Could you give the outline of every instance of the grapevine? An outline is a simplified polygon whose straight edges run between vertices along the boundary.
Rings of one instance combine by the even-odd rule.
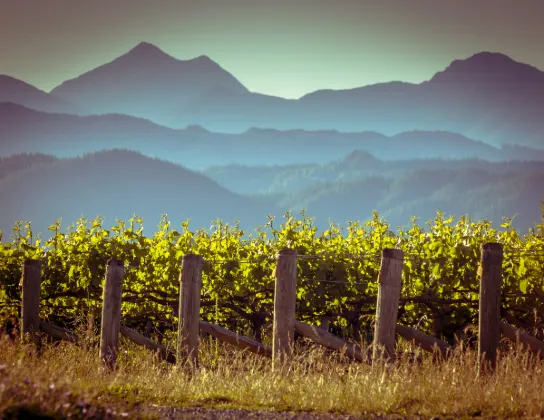
[[[442,212],[422,227],[413,217],[409,227],[393,232],[390,225],[374,211],[372,219],[364,223],[353,221],[343,228],[333,223],[321,234],[303,211],[298,218],[287,212],[279,227],[271,216],[266,225],[246,234],[237,223],[230,225],[216,219],[208,229],[191,230],[188,220],[175,229],[164,214],[153,236],[144,236],[143,219],[135,216],[126,222],[119,220],[107,230],[101,217],[94,220],[81,219],[63,231],[58,221],[49,227],[50,237],[45,241],[33,234],[30,222],[15,223],[10,239],[0,235],[0,312],[5,320],[19,316],[21,298],[20,283],[22,265],[25,259],[42,259],[41,317],[64,325],[89,316],[99,317],[107,260],[115,257],[127,265],[123,288],[123,323],[142,328],[149,322],[174,330],[177,324],[181,259],[186,253],[196,253],[204,257],[201,309],[202,319],[261,340],[267,340],[273,310],[275,257],[282,248],[296,249],[298,254],[297,319],[318,324],[325,319],[330,319],[335,333],[356,339],[371,339],[373,316],[375,312],[381,251],[385,248],[401,248],[405,254],[399,322],[450,341],[466,326],[477,322],[479,292],[478,275],[481,243],[498,242],[504,246],[502,315],[507,321],[541,336],[544,317],[544,249],[543,226],[537,226],[522,236],[512,227],[512,219],[505,218],[500,230],[494,229],[489,221],[471,221],[468,217],[446,218]]]

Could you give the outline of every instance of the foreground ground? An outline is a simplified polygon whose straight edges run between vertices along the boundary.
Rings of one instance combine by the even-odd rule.
[[[249,354],[212,342],[202,342],[199,367],[196,371],[160,362],[148,352],[123,342],[116,371],[112,373],[101,372],[97,348],[63,343],[45,346],[41,355],[37,357],[29,346],[14,345],[5,340],[0,341],[0,418],[30,418],[39,414],[44,418],[159,418],[182,419],[197,418],[220,419],[243,418],[276,419],[440,418],[492,417],[497,418],[544,418],[544,362],[532,360],[527,353],[514,349],[502,356],[495,375],[477,375],[475,355],[471,352],[457,354],[448,361],[435,362],[429,357],[408,352],[394,365],[352,363],[315,348],[298,351],[295,360],[282,370],[272,371],[270,360]]]
[[[263,410],[240,409],[202,408],[194,408],[180,407],[176,408],[170,407],[161,407],[156,410],[150,410],[150,414],[156,415],[161,418],[166,419],[215,419],[219,420],[228,419],[252,419],[275,420],[289,420],[293,419],[300,420],[354,420],[362,418],[380,419],[381,418],[401,418],[403,417],[381,416],[375,416],[367,415],[363,417],[338,414],[332,414],[305,412],[298,412]]]

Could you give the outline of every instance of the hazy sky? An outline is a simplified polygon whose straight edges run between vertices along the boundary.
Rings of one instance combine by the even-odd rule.
[[[291,98],[322,88],[342,89],[391,80],[418,82],[428,79],[456,58],[465,58],[479,51],[503,52],[515,59],[544,69],[544,0],[219,0],[0,0],[0,73],[17,77],[47,91],[66,79],[71,78],[121,55],[141,41],[151,42],[178,59],[187,59],[204,54],[209,56],[253,91]]]

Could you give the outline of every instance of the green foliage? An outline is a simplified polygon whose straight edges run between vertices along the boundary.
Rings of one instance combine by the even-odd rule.
[[[203,277],[201,310],[203,319],[263,339],[272,317],[273,307],[275,256],[285,246],[298,251],[297,318],[316,324],[324,317],[332,319],[336,333],[359,338],[357,331],[371,333],[377,293],[381,251],[385,248],[399,248],[405,252],[405,258],[399,322],[453,340],[453,334],[477,319],[479,291],[478,274],[481,243],[501,242],[505,249],[503,268],[503,315],[507,313],[528,328],[539,327],[543,320],[544,241],[537,228],[522,236],[512,228],[512,219],[505,219],[499,232],[487,221],[474,222],[465,216],[456,222],[440,213],[423,228],[413,217],[409,228],[392,232],[389,225],[375,211],[372,220],[362,223],[355,221],[342,228],[332,223],[326,231],[319,234],[311,219],[303,211],[300,218],[286,213],[280,226],[270,215],[267,224],[248,234],[237,224],[229,225],[217,220],[207,229],[190,230],[188,220],[177,229],[172,228],[165,214],[153,236],[144,236],[141,218],[134,216],[126,223],[120,220],[110,229],[104,228],[102,217],[92,220],[80,219],[63,233],[58,221],[48,229],[53,235],[44,242],[33,235],[30,223],[14,225],[11,242],[0,242],[0,311],[12,316],[17,314],[21,298],[19,285],[23,261],[28,258],[43,259],[41,317],[69,322],[87,315],[100,316],[102,289],[107,260],[112,257],[123,260],[127,266],[124,283],[123,306],[124,323],[142,326],[149,320],[174,328],[177,324],[181,259],[187,252],[202,255],[205,261]]]

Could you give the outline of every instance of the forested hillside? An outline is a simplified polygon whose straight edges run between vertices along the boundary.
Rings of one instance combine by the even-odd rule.
[[[514,217],[514,226],[526,230],[539,221],[539,204],[544,196],[544,165],[539,162],[511,162],[493,163],[475,160],[430,160],[387,162],[381,161],[364,152],[353,153],[342,160],[323,165],[299,165],[260,167],[229,166],[212,168],[203,172],[195,172],[178,165],[125,150],[112,150],[69,159],[60,159],[45,155],[16,155],[0,160],[0,197],[3,203],[0,229],[8,233],[16,220],[31,221],[36,231],[43,231],[59,217],[68,225],[82,215],[92,218],[100,214],[112,223],[117,218],[126,219],[136,212],[149,224],[157,223],[161,214],[167,214],[176,225],[189,218],[195,226],[206,227],[216,218],[230,222],[241,220],[244,230],[266,224],[268,215],[281,216],[288,210],[306,210],[320,229],[326,229],[330,220],[343,224],[349,220],[368,220],[376,209],[393,226],[408,225],[411,216],[417,216],[424,221],[433,218],[437,210],[457,216],[468,214],[475,218],[492,220],[498,226],[504,217]]]

